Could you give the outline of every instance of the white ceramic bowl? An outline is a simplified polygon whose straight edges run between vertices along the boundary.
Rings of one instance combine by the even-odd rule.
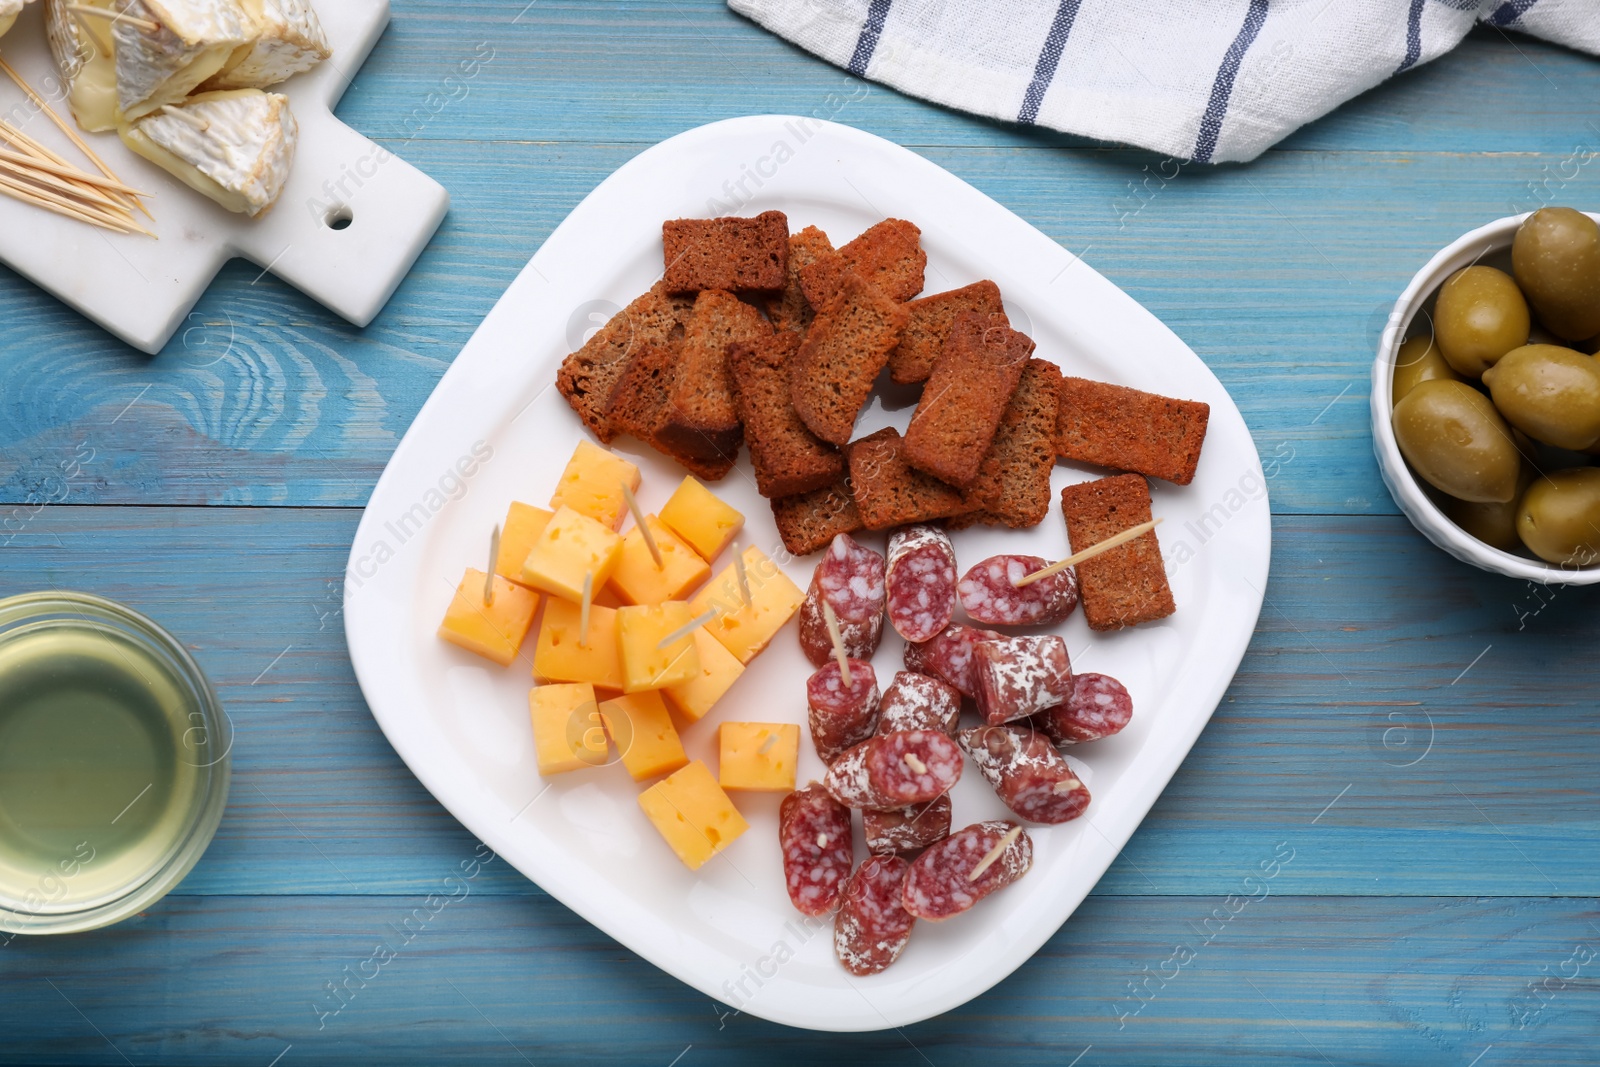
[[[1527,213],[1501,219],[1465,234],[1435,255],[1413,278],[1396,303],[1385,328],[1373,368],[1371,406],[1374,448],[1382,477],[1399,507],[1418,530],[1438,547],[1461,561],[1491,572],[1541,583],[1583,585],[1600,583],[1600,566],[1566,567],[1496,549],[1468,534],[1439,509],[1407,466],[1399,450],[1392,428],[1392,373],[1397,352],[1419,312],[1426,311],[1440,285],[1458,269],[1479,262],[1509,270],[1509,252],[1515,233],[1527,217]],[[1599,222],[1600,215],[1589,214]]]

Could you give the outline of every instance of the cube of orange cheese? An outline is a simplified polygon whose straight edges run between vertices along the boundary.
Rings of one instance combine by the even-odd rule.
[[[592,575],[591,596],[608,582],[621,556],[622,538],[611,529],[568,507],[560,507],[535,539],[523,566],[522,579],[525,584],[571,601],[581,600],[586,575]]]
[[[731,565],[713,579],[691,601],[691,614],[696,617],[714,609],[718,616],[705,627],[742,663],[748,665],[766,646],[804,601],[805,594],[779,567],[755,546],[747,546],[743,552],[751,598],[749,602],[745,601],[734,569]]]
[[[625,604],[653,604],[681,598],[710,576],[710,566],[697,552],[662,523],[656,516],[646,515],[646,521],[662,557],[662,564],[658,567],[639,528],[634,528],[624,537],[621,557],[611,578],[610,586]]]
[[[797,724],[725,722],[719,726],[719,783],[724,790],[776,791],[790,792],[795,786],[800,734]]]
[[[692,870],[697,870],[746,831],[749,825],[736,809],[703,762],[694,761],[641,793],[639,803],[646,815],[683,862]]]
[[[623,678],[622,690],[627,693],[661,688],[690,680],[700,675],[700,664],[692,633],[684,632],[660,648],[662,642],[687,626],[693,618],[687,604],[680,601],[669,601],[660,604],[629,606],[616,609],[617,639]]]
[[[530,693],[530,710],[539,775],[545,777],[584,768],[604,765],[608,756],[607,737],[593,687],[588,684],[553,684],[534,687]]]
[[[547,602],[536,645],[533,668],[534,677],[545,681],[584,682],[606,689],[622,690],[623,684],[616,634],[616,610],[596,605],[591,607],[588,634],[580,635],[581,605],[552,598]]]
[[[484,603],[485,573],[468,567],[438,630],[439,637],[506,667],[516,658],[539,603],[538,593],[494,576],[492,603]]]
[[[662,693],[669,704],[691,723],[704,717],[743,673],[744,667],[718,640],[701,627],[692,632],[701,671],[697,677],[663,688]]]
[[[692,476],[687,475],[660,512],[661,521],[691,545],[707,561],[713,561],[741,530],[744,523],[743,515],[710,492],[706,487]]]
[[[605,525],[613,531],[619,529],[627,509],[622,487],[637,492],[641,483],[640,472],[634,464],[583,439],[578,445],[561,476],[551,500],[551,508],[558,510],[564,506]]]
[[[498,575],[522,585],[522,568],[534,542],[553,516],[551,511],[514,501],[510,505],[502,526],[495,570]]]
[[[687,764],[688,760],[667,708],[658,692],[648,691],[620,696],[600,703],[599,710],[607,733],[617,748],[624,766],[635,781],[641,781],[675,771]]]

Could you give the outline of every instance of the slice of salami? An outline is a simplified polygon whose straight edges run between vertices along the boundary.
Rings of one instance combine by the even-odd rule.
[[[806,686],[811,734],[817,754],[829,764],[847,749],[872,736],[876,725],[880,694],[872,664],[864,660],[850,659],[850,686],[845,684],[839,662],[831,661],[811,675]]]
[[[880,855],[915,852],[947,837],[951,824],[952,805],[949,795],[945,794],[923,804],[892,810],[863,812],[863,831],[869,852]]]
[[[957,582],[955,553],[949,538],[942,528],[925,524],[898,527],[890,536],[886,577],[887,604],[890,623],[909,642],[924,642],[934,637],[949,624],[955,608]]]
[[[998,555],[985,560],[970,569],[958,584],[958,595],[964,611],[975,621],[990,625],[1047,625],[1065,620],[1078,605],[1077,579],[1070,568],[1017,589],[1013,583],[1049,565],[1042,557],[1023,555]]]
[[[1032,865],[1032,843],[1025,831],[1014,822],[994,820],[976,823],[955,833],[924,851],[912,864],[904,885],[902,903],[909,914],[921,919],[940,921],[969,910],[981,899],[1019,879]],[[1005,847],[976,878],[971,877],[1006,839]]]
[[[974,649],[972,669],[976,688],[975,699],[980,713],[988,724],[995,725],[1026,717],[1069,700],[1072,690],[1072,678],[1067,648],[1063,638],[1054,635],[1004,637],[980,641]]]
[[[915,920],[903,907],[903,889],[910,863],[897,856],[874,856],[863,863],[849,879],[840,909],[835,918],[834,944],[837,958],[853,975],[864,976],[879,973],[895,962],[909,940]]]
[[[815,916],[827,914],[835,908],[844,889],[854,859],[850,810],[839,803],[819,784],[813,783],[786,796],[780,805],[780,838],[787,889],[794,906],[804,914]]]
[[[1004,637],[995,631],[976,629],[959,624],[952,624],[930,640],[922,643],[908,643],[905,648],[904,661],[908,670],[937,678],[945,682],[967,697],[975,697],[977,691],[972,672],[972,651],[980,640]]]
[[[1034,716],[1034,723],[1059,746],[1097,740],[1117,734],[1130,722],[1133,711],[1132,697],[1120,682],[1106,675],[1086,673],[1074,676],[1071,695],[1065,703],[1045,710]]]
[[[897,731],[922,729],[939,730],[953,737],[958,726],[961,707],[960,694],[951,686],[933,677],[909,671],[899,671],[885,690],[879,704],[877,732],[883,734]]]
[[[985,725],[962,730],[957,740],[1007,807],[1025,820],[1056,825],[1081,816],[1090,801],[1090,792],[1044,733],[1025,726],[995,726]]]
[[[881,642],[884,621],[886,564],[883,555],[858,543],[847,533],[837,535],[815,570],[799,615],[799,633],[802,649],[812,664],[820,667],[834,655],[822,605],[828,603],[837,617],[846,656],[869,660]]]
[[[898,809],[929,801],[949,791],[960,778],[964,762],[958,745],[941,731],[915,730],[879,735],[848,750],[833,762],[823,782],[834,798],[848,807],[879,810]]]

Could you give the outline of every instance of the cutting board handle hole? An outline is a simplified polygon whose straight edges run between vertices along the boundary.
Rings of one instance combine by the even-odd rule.
[[[324,222],[331,230],[342,231],[347,229],[353,224],[353,213],[348,206],[340,206],[331,209],[325,217]]]

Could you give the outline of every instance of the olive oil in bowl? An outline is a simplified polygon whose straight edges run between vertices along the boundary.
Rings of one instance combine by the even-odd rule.
[[[193,865],[214,834],[227,794],[231,733],[210,686],[183,647],[147,619],[108,601],[76,593],[44,593],[0,601],[0,928],[8,932],[48,933],[88,929],[120,920],[165,894]]]

